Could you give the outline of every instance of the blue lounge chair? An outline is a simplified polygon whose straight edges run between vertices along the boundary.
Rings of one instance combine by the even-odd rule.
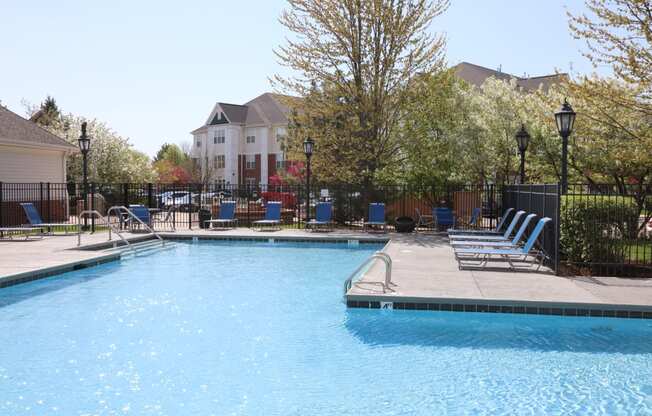
[[[535,218],[537,214],[529,214],[525,219],[515,236],[511,241],[493,241],[471,240],[452,240],[451,244],[454,248],[461,247],[482,247],[505,248],[517,248],[531,220]]]
[[[473,235],[457,234],[449,235],[449,239],[451,242],[457,240],[469,240],[492,241],[508,241],[511,239],[511,235],[515,227],[518,223],[521,217],[525,215],[525,211],[518,211],[515,215],[510,224],[506,230],[503,235]]]
[[[492,230],[479,230],[457,229],[450,229],[446,231],[450,234],[485,234],[489,235],[496,234],[503,234],[502,228],[507,224],[507,220],[510,216],[514,209],[513,207],[506,209],[496,227]]]
[[[132,231],[138,229],[142,226],[141,221],[149,227],[151,227],[151,217],[149,209],[141,205],[130,205],[129,209],[140,221],[137,220],[130,216],[127,219],[127,223]]]
[[[234,225],[238,221],[235,217],[235,209],[236,205],[235,201],[223,201],[220,205],[219,215],[218,218],[205,221],[206,227],[213,230],[220,229],[225,229],[227,225]],[[213,227],[213,225],[217,225],[224,226],[219,228]]]
[[[266,206],[265,216],[263,220],[254,221],[254,225],[257,225],[259,230],[262,230],[262,226],[267,226],[271,227],[276,226],[276,229],[280,230],[281,208],[281,202],[276,201],[272,202],[268,202]]]
[[[321,202],[316,205],[316,219],[312,219],[306,224],[306,228],[309,228],[313,231],[320,229],[325,230],[332,230],[332,202]]]
[[[68,229],[72,227],[78,229],[75,231],[79,232],[79,224],[61,223],[44,223],[38,211],[33,203],[20,203],[20,205],[23,209],[30,226],[38,228],[44,228],[47,233],[51,234],[53,228],[62,228],[67,235]]]
[[[546,257],[544,251],[533,248],[536,242],[547,223],[552,219],[544,216],[537,224],[535,228],[522,248],[511,248],[507,249],[491,248],[467,248],[455,249],[454,253],[460,269],[468,266],[472,266],[484,268],[490,260],[498,258],[507,262],[512,270],[521,269],[524,267],[518,267],[514,265],[514,261],[527,262],[528,257],[532,258],[528,267],[533,267],[538,257],[539,259],[537,270],[541,267]]]
[[[455,227],[456,223],[456,218],[451,209],[444,207],[433,208],[433,217],[437,228],[441,229],[449,227]]]
[[[383,231],[386,231],[385,210],[385,203],[370,203],[369,206],[368,217],[368,221],[363,223],[363,231],[367,229],[367,227],[372,226],[376,226],[381,227]]]

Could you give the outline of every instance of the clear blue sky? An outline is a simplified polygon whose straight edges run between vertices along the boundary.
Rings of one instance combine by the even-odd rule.
[[[136,148],[152,155],[164,141],[181,142],[190,139],[189,131],[202,125],[216,100],[240,104],[270,89],[268,77],[285,70],[276,61],[273,51],[287,36],[277,19],[285,4],[283,0],[215,1],[130,1],[116,0],[101,2],[63,1],[4,1],[0,6],[0,101],[14,111],[24,116],[23,100],[38,104],[50,93],[64,111],[104,120],[121,135],[129,137]],[[591,66],[580,54],[582,43],[572,39],[568,32],[566,10],[584,10],[581,0],[453,0],[450,9],[433,23],[432,31],[445,32],[448,40],[447,59],[451,65],[463,60],[496,69],[500,64],[505,73],[537,75],[548,74],[557,69],[568,72],[571,61],[574,72],[592,72]]]

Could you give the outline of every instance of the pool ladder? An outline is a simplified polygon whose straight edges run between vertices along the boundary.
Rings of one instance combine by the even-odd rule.
[[[392,266],[392,258],[386,253],[381,251],[377,251],[363,262],[344,282],[344,296],[350,290],[353,284],[353,279],[370,263],[377,259],[381,260],[385,265],[385,277],[384,282],[369,282],[369,284],[378,284],[382,286],[383,293],[394,290],[389,286],[396,286],[391,282]]]
[[[82,211],[79,215],[80,222],[81,224],[81,219],[87,216],[94,217],[102,220],[107,226],[109,231],[108,240],[112,240],[112,232],[118,236],[127,248],[129,248],[136,255],[136,250],[133,246],[121,233],[110,220],[111,213],[114,212],[118,218],[121,218],[120,214],[123,212],[141,224],[146,231],[158,239],[162,246],[165,246],[165,242],[161,236],[134,214],[131,210],[124,206],[113,206],[108,209],[106,218],[100,214],[97,210],[88,210]],[[81,230],[78,234],[78,241],[77,246],[81,246]]]

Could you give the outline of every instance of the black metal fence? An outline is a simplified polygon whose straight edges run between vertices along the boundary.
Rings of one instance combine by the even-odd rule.
[[[505,208],[513,208],[517,211],[522,210],[528,214],[532,213],[537,215],[535,221],[530,222],[526,235],[529,235],[539,220],[545,217],[551,218],[551,220],[543,230],[536,244],[543,250],[546,257],[545,264],[555,271],[559,271],[560,255],[559,238],[560,186],[557,184],[537,184],[535,185],[512,185],[503,187],[503,202]]]
[[[449,207],[455,211],[460,227],[492,228],[500,211],[500,194],[494,186],[459,185],[410,187],[389,185],[366,188],[344,184],[316,184],[307,192],[305,186],[295,185],[236,186],[213,184],[164,184],[152,183],[138,184],[126,183],[108,184],[90,183],[85,209],[94,210],[105,216],[109,207],[118,206],[144,205],[150,209],[155,230],[201,228],[204,219],[217,215],[221,201],[235,201],[238,226],[250,226],[254,221],[264,218],[266,201],[282,201],[282,225],[289,228],[303,228],[307,216],[314,219],[316,202],[328,201],[333,204],[333,219],[337,226],[351,229],[360,228],[367,217],[368,205],[373,202],[384,202],[386,220],[391,227],[397,217],[406,216],[417,220],[423,216],[422,228],[433,228],[432,211],[434,207]],[[82,184],[72,183],[0,183],[0,227],[27,224],[20,202],[34,202],[45,222],[80,222],[79,215],[84,209],[84,189]],[[482,217],[476,225],[469,225],[473,208],[482,208]],[[91,218],[83,220],[95,227],[95,221]]]
[[[385,219],[391,227],[397,217],[407,216],[422,221],[420,229],[434,229],[431,212],[434,207],[448,207],[455,211],[459,227],[493,228],[504,209],[511,207],[553,219],[544,231],[538,243],[548,257],[547,264],[559,273],[635,276],[652,276],[652,195],[652,190],[638,186],[588,185],[570,185],[567,195],[561,195],[558,184],[538,185],[513,185],[500,188],[492,185],[398,186],[391,185],[366,188],[345,184],[315,184],[308,193],[303,185],[223,186],[216,184],[169,184],[149,183],[141,184],[119,183],[108,184],[90,183],[85,207],[105,215],[111,206],[143,205],[151,210],[153,227],[158,230],[196,229],[202,227],[204,220],[217,216],[221,201],[235,201],[238,226],[249,227],[255,221],[264,217],[266,201],[282,201],[282,226],[289,228],[304,228],[307,217],[314,218],[316,202],[329,200],[333,205],[333,220],[338,228],[359,229],[367,218],[368,203],[381,202],[385,204]],[[77,223],[84,206],[84,187],[77,183],[0,183],[0,227],[28,224],[20,203],[33,202],[46,222]],[[477,225],[468,224],[474,208],[482,208],[482,217]],[[101,225],[90,218],[83,221],[92,227]]]
[[[616,186],[611,184],[575,184],[569,185],[567,194],[560,197],[560,249],[564,265],[574,273],[597,275],[631,276],[652,277],[652,189],[637,184]]]
[[[585,184],[570,184],[566,194],[562,196],[558,184],[545,185],[520,185],[506,186],[503,190],[503,200],[505,208],[510,207],[537,214],[539,218],[546,216],[553,220],[540,238],[540,244],[548,258],[548,264],[559,274],[582,274],[600,276],[652,277],[652,190],[637,185]]]

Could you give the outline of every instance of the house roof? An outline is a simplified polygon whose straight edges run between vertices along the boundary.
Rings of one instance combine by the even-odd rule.
[[[219,106],[221,107],[230,123],[244,123],[246,119],[247,115],[247,110],[248,110],[246,106],[219,102]]]
[[[453,67],[458,77],[475,86],[480,87],[488,78],[493,77],[497,79],[507,81],[511,79],[515,79],[517,85],[527,91],[533,91],[541,87],[547,91],[550,86],[559,82],[568,76],[564,73],[532,77],[520,77],[497,70],[491,69],[470,63],[466,62],[462,62]]]
[[[64,148],[69,151],[78,151],[77,147],[67,142],[63,139],[55,135],[44,129],[37,124],[20,116],[12,111],[0,106],[0,141],[35,146]]]
[[[295,99],[295,97],[291,97],[278,94],[268,93],[264,93],[242,105],[218,102],[217,103],[224,113],[229,122],[233,124],[254,125],[288,124],[288,116],[290,109],[285,103],[287,99]],[[193,130],[191,134],[206,132],[208,124],[205,124],[197,129]]]

